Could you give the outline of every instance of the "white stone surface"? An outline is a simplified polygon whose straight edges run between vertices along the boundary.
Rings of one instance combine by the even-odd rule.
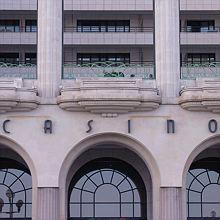
[[[179,28],[179,1],[175,0],[154,0],[155,18],[155,54],[156,74],[158,85],[162,95],[163,99],[163,103],[171,102],[175,102],[175,98],[179,91],[180,62],[180,51]]]
[[[126,45],[130,45],[134,46],[135,45],[139,46],[142,45],[142,46],[147,45],[153,45],[153,31],[151,32],[139,32],[119,33],[115,32],[111,33],[83,33],[78,32],[68,33],[64,33],[64,44],[69,45],[121,45],[119,46]]]
[[[37,52],[38,56],[37,69],[38,67],[39,91],[40,95],[48,99],[53,97],[58,94],[58,88],[60,80],[62,73],[62,4],[62,0],[38,0],[38,48]]]

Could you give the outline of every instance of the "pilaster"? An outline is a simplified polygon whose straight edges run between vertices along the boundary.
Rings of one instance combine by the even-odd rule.
[[[37,193],[37,220],[59,220],[59,189],[57,188],[38,188]]]
[[[182,217],[182,190],[181,188],[173,187],[167,188],[169,187],[162,187],[160,193],[160,212],[161,210],[160,216],[160,220],[183,220]]]
[[[48,99],[53,98],[58,95],[59,84],[60,84],[62,72],[62,22],[63,0],[38,0],[38,61],[38,77],[39,93],[43,98]]]
[[[155,20],[155,55],[156,73],[157,83],[160,89],[163,100],[164,103],[168,104],[174,102],[174,104],[179,92],[180,68],[180,43],[179,20],[179,0],[154,0]]]

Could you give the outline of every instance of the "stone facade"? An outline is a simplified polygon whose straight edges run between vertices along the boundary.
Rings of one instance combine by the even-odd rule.
[[[17,4],[12,1],[0,0],[0,10],[10,9],[17,10],[37,10],[38,15],[37,52],[37,79],[25,79],[15,77],[0,78],[0,122],[2,126],[0,133],[0,153],[7,149],[11,149],[23,159],[30,170],[33,182],[32,220],[66,220],[68,216],[68,189],[71,179],[78,169],[91,159],[106,157],[112,157],[123,160],[135,167],[142,177],[149,196],[146,204],[148,212],[147,216],[148,220],[186,220],[186,174],[195,158],[203,151],[214,146],[218,152],[220,144],[220,115],[219,76],[200,79],[181,79],[180,55],[182,43],[190,45],[195,39],[191,41],[179,33],[181,9],[186,15],[188,9],[211,14],[220,10],[220,1],[216,0],[207,10],[207,1],[197,5],[195,0],[190,5],[187,0],[155,0],[154,5],[141,0],[136,1],[128,0],[119,5],[117,0],[108,5],[101,0],[93,4],[89,1],[56,0],[38,0],[38,11],[34,2],[19,0],[22,4]],[[88,12],[105,10],[109,13],[121,11],[128,14],[133,11],[134,17],[145,13],[154,15],[154,31],[149,35],[131,36],[134,48],[132,48],[129,38],[125,39],[127,48],[131,48],[135,52],[149,46],[150,55],[144,52],[143,56],[152,57],[155,48],[155,79],[145,79],[133,76],[127,77],[78,77],[69,79],[62,79],[64,50],[66,46],[71,47],[84,46],[78,50],[87,49],[92,51],[106,46],[106,51],[123,49],[119,32],[112,35],[118,39],[109,40],[108,34],[101,35],[97,34],[97,39],[102,38],[98,47],[94,42],[94,35],[91,42],[89,35],[82,39],[77,36],[70,36],[82,43],[77,43],[66,40],[63,31],[63,16],[65,12],[73,10],[77,14]],[[219,41],[210,42],[207,34],[202,43],[210,44],[219,50]],[[0,40],[2,48],[10,48],[9,43],[5,44],[0,32]],[[11,157],[7,152],[0,157]],[[219,38],[220,32],[216,32],[214,38]],[[147,46],[142,44],[147,38]],[[196,46],[193,50],[199,50]]]

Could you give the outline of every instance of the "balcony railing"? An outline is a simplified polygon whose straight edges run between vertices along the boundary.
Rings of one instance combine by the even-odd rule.
[[[125,32],[153,32],[153,27],[130,27],[124,26],[120,27],[116,26],[110,29],[110,27],[106,26],[104,26],[104,28],[101,26],[82,26],[78,27],[64,27],[64,32],[92,32],[90,33],[95,32],[93,33],[102,32],[110,32],[108,33],[116,32],[120,32],[118,33]]]
[[[215,62],[197,63],[187,63],[189,62],[182,63],[181,70],[181,79],[187,79],[206,78],[211,78],[220,77],[220,60],[219,62]]]
[[[13,77],[27,79],[36,79],[37,77],[37,68],[36,64],[26,63],[20,63],[16,64],[0,62],[0,78],[5,77]]]
[[[3,32],[12,32],[10,33],[15,32],[17,33],[22,32],[29,32],[27,33],[32,32],[37,32],[37,26],[3,26],[5,27],[1,26],[0,29],[0,33]]]
[[[150,61],[141,63],[135,62],[126,63],[118,62],[112,62],[106,61],[108,62],[100,62],[92,63],[78,64],[75,62],[66,62],[64,63],[63,74],[63,79],[74,79],[84,77],[119,77],[134,78],[151,79],[155,79],[154,64],[155,63]]]
[[[203,32],[201,33],[205,32],[210,33],[216,32],[220,32],[220,27],[216,27],[210,26],[211,27],[206,26],[208,27],[196,26],[184,26],[186,27],[181,27],[181,32],[192,32],[194,33],[199,32]]]

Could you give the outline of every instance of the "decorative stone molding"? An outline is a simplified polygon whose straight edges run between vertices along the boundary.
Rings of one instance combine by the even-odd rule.
[[[158,93],[158,89],[155,88],[155,81],[136,79],[114,78],[83,78],[72,81],[71,85],[63,86],[61,90],[61,94],[57,100],[58,104],[62,109],[70,111],[87,111],[93,113],[99,113],[106,117],[115,117],[121,113],[125,113],[135,111],[150,111],[158,108],[161,102],[161,98]]]
[[[0,113],[10,112],[21,111],[30,111],[38,107],[39,103],[39,99],[37,95],[37,91],[36,88],[29,88],[23,87],[23,84],[22,79],[18,78],[0,78]]]
[[[180,92],[180,96],[179,103],[183,109],[185,109],[191,111],[204,111],[216,113],[220,113],[220,79],[212,78],[206,79],[208,78],[204,78],[202,79],[197,79],[194,87],[190,86],[191,87],[184,87]]]

